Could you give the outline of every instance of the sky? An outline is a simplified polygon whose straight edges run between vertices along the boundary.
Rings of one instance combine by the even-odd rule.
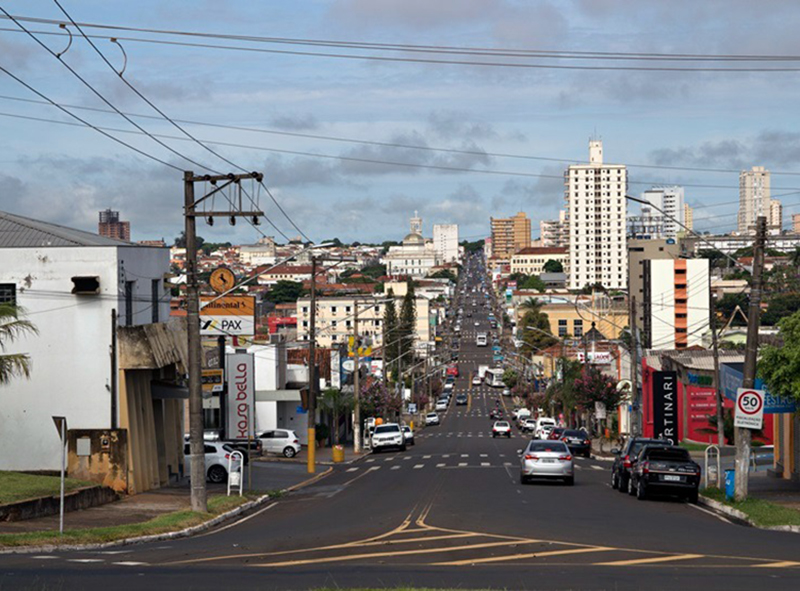
[[[292,223],[261,188],[247,184],[245,189],[283,235],[297,237],[299,228],[310,239],[373,242],[402,239],[416,210],[429,237],[434,223],[457,223],[462,238],[474,240],[489,234],[489,218],[526,212],[538,237],[538,221],[556,218],[564,204],[563,173],[568,163],[586,161],[590,136],[603,139],[606,161],[629,165],[629,193],[636,195],[656,184],[683,184],[699,231],[723,232],[735,228],[739,171],[758,164],[772,171],[773,196],[783,195],[785,228],[792,213],[800,213],[800,72],[674,72],[549,69],[351,59],[295,53],[308,52],[418,59],[520,62],[514,57],[479,57],[260,43],[84,28],[115,68],[123,67],[123,53],[108,36],[269,49],[274,53],[119,40],[127,56],[124,77],[160,109],[217,154],[189,140],[134,94],[71,27],[75,39],[61,58],[121,112],[154,117],[133,119],[152,134],[163,134],[176,155],[142,134],[108,132],[178,169],[159,163],[78,124],[51,105],[17,100],[43,100],[0,71],[0,210],[96,232],[98,211],[112,207],[131,223],[132,239],[173,239],[182,231],[183,170],[228,172],[257,171]],[[75,21],[165,30],[279,38],[527,50],[800,56],[800,4],[793,0],[634,1],[630,0],[469,0],[157,1],[59,0]],[[117,114],[74,108],[109,108],[57,60],[9,20],[0,21],[0,65],[55,102],[98,127],[129,131],[135,128]],[[213,227],[199,221],[197,232],[207,240],[253,243],[263,234],[286,240],[265,220],[259,227],[217,219]],[[0,2],[14,16],[67,20],[52,1]],[[69,41],[54,24],[22,23],[57,54]],[[654,62],[586,61],[540,58],[527,63],[567,65],[649,65]],[[341,139],[462,150],[458,153],[345,141]],[[759,68],[799,67],[799,60],[746,63]],[[221,197],[212,204],[217,210],[231,207]],[[722,169],[727,172],[687,170],[698,168]]]

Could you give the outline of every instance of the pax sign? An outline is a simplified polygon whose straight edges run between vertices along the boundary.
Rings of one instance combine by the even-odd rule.
[[[245,439],[255,435],[255,383],[253,354],[241,353],[228,355],[226,362],[227,384],[227,420],[226,433],[229,438],[236,439]]]
[[[759,430],[763,427],[764,401],[765,391],[761,390],[738,388],[737,395],[734,426],[737,427]]]

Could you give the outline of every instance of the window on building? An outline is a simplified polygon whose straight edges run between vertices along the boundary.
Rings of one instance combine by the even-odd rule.
[[[133,301],[134,281],[125,281],[125,323],[128,327],[133,325]]]
[[[73,285],[72,293],[78,295],[95,295],[100,293],[99,277],[95,276],[77,276],[71,278]]]
[[[308,314],[309,310],[310,309],[306,306],[303,306],[302,309],[302,313],[305,314],[303,315]]]
[[[308,328],[309,326],[309,321],[304,320],[302,323],[303,328]]]
[[[160,295],[159,291],[160,285],[160,279],[151,279],[151,310],[152,314],[151,319],[153,323],[159,323],[159,311]]]
[[[350,313],[352,312],[352,307],[350,306],[346,306],[345,308],[345,312],[349,314]]]
[[[2,283],[0,286],[0,303],[7,304],[16,305],[16,284],[10,283]]]
[[[337,306],[331,306],[331,312],[332,314],[336,314],[337,312]]]

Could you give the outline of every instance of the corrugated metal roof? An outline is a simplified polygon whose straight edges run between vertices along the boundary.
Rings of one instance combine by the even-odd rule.
[[[131,246],[131,243],[108,238],[95,234],[4,212],[0,212],[0,248],[51,247],[76,246]]]

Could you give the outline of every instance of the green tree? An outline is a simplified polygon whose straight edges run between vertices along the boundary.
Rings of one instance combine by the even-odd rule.
[[[709,260],[709,266],[712,268],[724,268],[728,267],[730,261],[725,255],[725,254],[720,251],[712,249],[702,249],[697,252],[698,258],[707,259]]]
[[[329,388],[324,390],[321,396],[321,407],[330,412],[332,420],[333,444],[338,446],[339,442],[339,426],[342,416],[352,410],[354,406],[354,397],[350,394],[343,391],[337,388]]]
[[[384,308],[383,326],[384,350],[383,348],[384,370],[387,374],[396,361],[399,354],[399,349],[397,340],[399,336],[398,331],[398,319],[393,290],[390,288],[386,294],[389,301],[387,301]]]
[[[730,293],[726,294],[715,302],[715,306],[718,317],[716,320],[719,328],[725,325],[729,320],[738,305],[746,314],[748,303],[748,296],[743,293],[739,292],[737,293]],[[743,325],[744,321],[737,315],[732,325],[737,326]]]
[[[519,306],[524,313],[520,321],[518,333],[522,342],[521,351],[525,354],[531,354],[538,350],[547,348],[557,343],[558,339],[552,335],[548,315],[541,311],[541,303],[532,298],[528,298]]]
[[[279,280],[276,284],[271,287],[264,297],[268,301],[275,303],[274,304],[295,302],[306,293],[302,283],[286,280]]]
[[[767,326],[774,326],[783,318],[790,316],[800,310],[800,294],[796,293],[779,293],[769,298],[767,310],[761,315],[761,324]]]
[[[180,236],[176,237],[175,241],[174,246],[178,248],[186,248],[186,240],[185,231],[181,231]],[[199,251],[203,248],[205,241],[201,236],[196,236],[196,245]]]
[[[430,274],[430,278],[442,278],[447,279],[453,283],[457,283],[457,278],[456,274],[452,271],[448,269],[442,269],[431,275]]]
[[[510,389],[514,389],[518,384],[519,378],[517,371],[511,368],[507,368],[504,372],[502,377],[504,385]]]
[[[413,340],[412,336],[415,332],[416,318],[416,300],[413,282],[408,281],[406,294],[403,299],[400,311],[398,326],[398,338],[402,338],[399,344],[399,351],[400,357],[407,354],[413,349]],[[402,361],[403,365],[410,366],[413,360],[404,356]]]
[[[772,395],[784,396],[800,400],[800,311],[779,321],[778,325],[783,342],[782,347],[768,346],[763,347],[758,365],[758,373],[764,381]]]
[[[537,276],[530,276],[522,285],[518,285],[518,289],[534,289],[540,292],[544,292],[546,290],[546,286],[544,282]]]
[[[550,273],[562,273],[564,269],[563,270],[563,265],[559,260],[549,259],[545,264],[543,268],[545,272]]]
[[[11,303],[0,303],[0,352],[5,351],[7,344],[13,342],[26,334],[39,334],[36,328],[30,321],[19,318],[23,313],[22,309]],[[29,355],[24,353],[0,353],[0,384],[8,384],[13,379],[19,377],[29,378],[31,371],[31,361]]]
[[[460,242],[460,246],[463,246],[467,254],[482,250],[484,247],[484,241],[483,239],[471,242],[465,240]]]

